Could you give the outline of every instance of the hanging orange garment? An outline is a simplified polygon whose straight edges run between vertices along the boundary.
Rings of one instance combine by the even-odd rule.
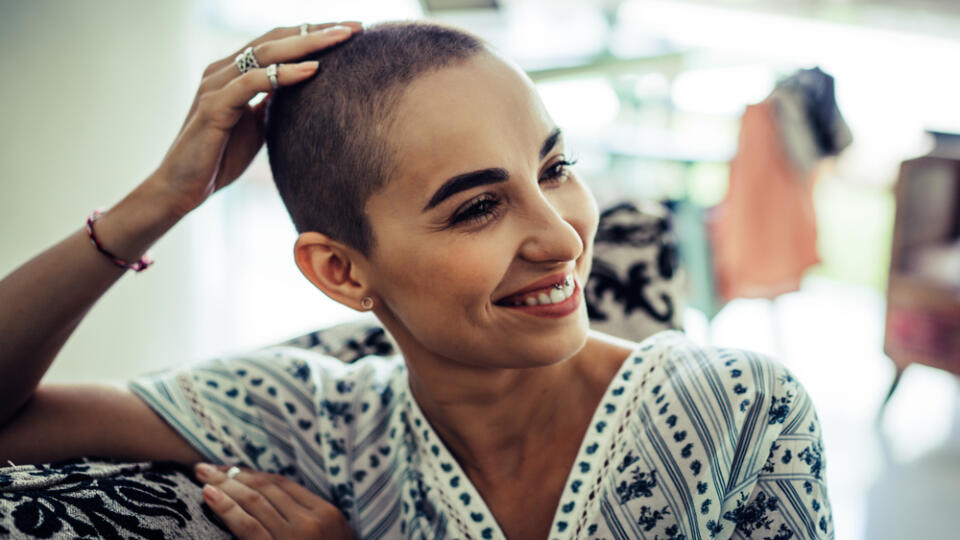
[[[797,290],[805,270],[818,262],[816,221],[813,200],[813,188],[817,167],[805,174],[799,172],[791,162],[785,149],[773,103],[766,101],[746,108],[743,117],[737,152],[730,164],[729,189],[722,203],[713,209],[708,226],[713,255],[714,269],[718,295],[725,300],[736,298],[774,298],[781,294]]]

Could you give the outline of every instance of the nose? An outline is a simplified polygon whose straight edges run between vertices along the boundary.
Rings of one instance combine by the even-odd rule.
[[[523,213],[524,219],[524,234],[519,253],[520,257],[528,261],[540,263],[549,262],[564,262],[575,260],[583,253],[584,247],[583,240],[576,229],[564,216],[561,208],[553,204],[542,194],[529,204],[527,211]]]

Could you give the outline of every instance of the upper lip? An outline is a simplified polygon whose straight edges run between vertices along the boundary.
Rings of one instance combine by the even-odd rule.
[[[509,298],[540,289],[546,288],[559,283],[562,283],[566,277],[573,273],[572,272],[566,272],[554,274],[534,282],[523,288],[505,295],[496,300],[494,303],[499,303]]]

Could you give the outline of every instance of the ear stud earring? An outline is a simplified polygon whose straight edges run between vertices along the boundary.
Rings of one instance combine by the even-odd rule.
[[[374,304],[374,302],[372,298],[368,296],[366,296],[362,298],[360,303],[362,308],[365,310],[369,310],[373,308]]]

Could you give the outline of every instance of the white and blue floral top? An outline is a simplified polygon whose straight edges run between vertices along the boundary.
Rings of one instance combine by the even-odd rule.
[[[657,539],[788,539],[833,538],[832,516],[826,485],[820,426],[813,405],[801,385],[783,366],[757,354],[736,350],[700,348],[678,331],[664,331],[640,343],[618,371],[595,412],[568,477],[550,529],[550,538]],[[132,380],[130,388],[209,460],[219,463],[233,463],[290,476],[342,509],[358,538],[488,539],[505,537],[490,510],[423,415],[411,393],[404,364],[399,357],[367,357],[351,365],[304,349],[280,346]]]

